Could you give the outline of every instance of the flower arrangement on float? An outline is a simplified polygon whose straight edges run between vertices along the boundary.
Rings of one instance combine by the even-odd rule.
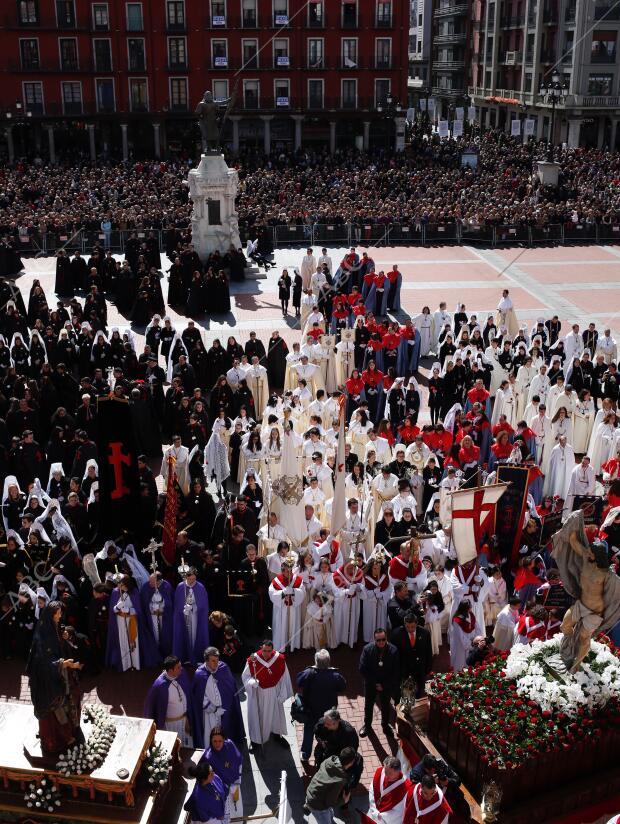
[[[536,641],[529,646],[518,645],[509,652],[500,652],[477,667],[436,675],[428,686],[432,715],[433,705],[476,750],[483,764],[502,769],[512,769],[544,753],[556,753],[568,750],[577,744],[614,729],[620,729],[620,652],[609,642],[595,642],[577,674],[559,677],[553,673],[552,659],[558,659],[561,635],[549,641]]]
[[[89,773],[96,769],[105,761],[116,734],[116,724],[104,706],[96,705],[86,705],[83,710],[85,721],[92,725],[92,730],[87,741],[73,746],[66,752],[59,756],[57,767],[58,772],[65,776]]]

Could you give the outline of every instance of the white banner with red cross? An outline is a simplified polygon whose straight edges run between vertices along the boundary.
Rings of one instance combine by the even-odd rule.
[[[461,565],[476,559],[480,550],[480,542],[486,531],[491,535],[494,529],[495,506],[507,488],[508,484],[494,484],[489,486],[458,490],[452,494],[452,542],[455,548],[458,560]]]

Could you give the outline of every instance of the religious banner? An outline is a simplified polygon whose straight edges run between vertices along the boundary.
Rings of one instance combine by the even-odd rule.
[[[527,136],[532,136],[534,133],[535,119],[526,119],[524,123],[524,134]]]
[[[452,135],[454,138],[462,136],[463,132],[463,120],[456,120],[453,122]]]
[[[455,114],[456,120],[461,121],[464,119],[464,107],[456,107],[455,112]]]
[[[177,489],[175,485],[176,476],[175,473],[175,459],[171,454],[168,458],[168,467],[166,497],[166,502],[162,538],[162,554],[167,563],[172,567],[175,562],[176,553],[177,521]]]
[[[519,136],[521,133],[521,121],[518,119],[513,119],[511,122],[511,136]]]
[[[468,119],[471,123],[472,122],[476,121],[477,115],[476,107],[474,106],[469,106],[468,109]]]
[[[139,510],[139,478],[133,424],[130,407],[126,400],[111,398],[98,398],[97,410],[98,434],[97,438],[99,477],[99,510],[100,514],[98,538],[103,541],[108,539],[117,540],[136,523],[136,514]]]
[[[272,510],[277,514],[281,525],[285,530],[295,551],[305,548],[308,544],[308,534],[304,512],[303,493],[303,482],[300,473],[296,454],[295,435],[290,426],[290,416],[287,410],[285,414],[284,429],[282,441],[281,473],[272,485],[273,496],[271,503]]]
[[[508,489],[497,506],[495,533],[498,541],[498,548],[502,561],[509,561],[514,568],[518,559],[525,510],[527,503],[529,472],[527,467],[499,465],[497,472],[498,481],[508,484]]]
[[[459,564],[463,565],[476,559],[480,551],[481,541],[485,534],[493,532],[496,504],[508,489],[506,484],[499,483],[473,489],[464,489],[456,491],[452,494],[452,516],[451,539],[454,545]]]
[[[438,133],[440,138],[447,138],[449,135],[449,125],[447,120],[440,120],[438,124]]]

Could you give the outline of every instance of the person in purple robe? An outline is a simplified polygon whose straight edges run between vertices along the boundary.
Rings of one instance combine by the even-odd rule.
[[[204,652],[209,645],[209,632],[208,628],[209,614],[208,596],[205,587],[196,579],[196,567],[190,567],[185,579],[176,588],[174,601],[173,630],[173,653],[184,663],[190,663],[196,665],[203,660]]]
[[[234,677],[228,665],[220,661],[219,650],[215,647],[208,647],[204,654],[204,663],[196,669],[192,683],[191,693],[192,697],[192,711],[194,722],[194,747],[207,747],[212,729],[221,728],[226,736],[240,745],[245,738],[238,688]]]
[[[181,745],[187,747],[193,747],[192,726],[192,708],[190,680],[179,659],[175,656],[167,656],[164,661],[164,670],[154,681],[146,697],[143,710],[143,716],[154,720],[158,729],[177,733],[181,741]]]
[[[221,778],[214,771],[208,761],[202,760],[196,765],[189,766],[188,775],[195,779],[195,784],[189,799],[184,806],[185,810],[191,814],[191,824],[204,824],[215,821],[224,821],[228,788]]]
[[[210,745],[203,755],[201,760],[205,760],[209,762],[217,774],[229,788],[229,806],[228,811],[231,818],[236,818],[243,815],[243,808],[241,796],[241,778],[243,757],[233,740],[226,738],[222,728],[215,727],[210,733]]]
[[[120,579],[116,587],[111,594],[109,604],[109,619],[105,661],[105,666],[122,671],[156,666],[160,658],[159,653],[153,644],[151,636],[146,632],[139,595],[134,579],[130,576],[124,575]]]
[[[171,654],[172,650],[173,626],[173,590],[171,584],[165,580],[160,572],[157,571],[150,575],[149,580],[140,588],[140,598],[146,631],[150,634],[154,646],[158,649],[161,661]]]

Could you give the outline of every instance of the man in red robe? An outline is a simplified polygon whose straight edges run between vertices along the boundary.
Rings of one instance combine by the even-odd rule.
[[[409,779],[403,776],[400,762],[395,756],[388,756],[383,762],[383,766],[377,768],[369,789],[369,814],[361,816],[363,824],[402,824],[408,794],[412,791],[413,785]]]
[[[452,809],[446,800],[442,791],[431,775],[426,775],[407,794],[403,824],[448,824]]]

